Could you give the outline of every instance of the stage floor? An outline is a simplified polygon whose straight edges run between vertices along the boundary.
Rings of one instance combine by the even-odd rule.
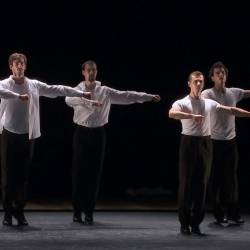
[[[72,222],[72,212],[52,211],[48,212],[32,211],[34,212],[26,211],[26,217],[31,225],[24,227],[11,226],[13,227],[0,226],[0,249],[7,250],[19,249],[20,250],[39,250],[43,249],[56,250],[64,250],[68,249],[72,250],[89,249],[95,250],[100,249],[141,249],[145,250],[150,249],[154,250],[169,249],[200,249],[207,250],[228,249],[226,250],[237,249],[244,250],[250,248],[250,215],[244,213],[245,224],[241,226],[236,226],[220,227],[213,224],[213,219],[210,213],[207,214],[204,221],[201,226],[202,231],[206,233],[206,237],[190,236],[183,236],[179,234],[179,225],[176,212],[130,211],[125,212],[111,211],[97,211],[95,214],[95,224],[92,226],[86,226],[78,224]],[[2,219],[3,214],[1,211],[0,215]]]
[[[96,211],[132,211],[177,211],[177,203],[175,199],[171,199],[164,197],[151,197],[141,198],[136,197],[136,198],[113,197],[107,198],[103,199],[98,199],[96,206]],[[30,200],[29,199],[25,209],[29,211],[72,211],[72,205],[70,199],[52,199],[44,198],[42,199],[34,199]],[[2,211],[2,203],[0,200],[0,211]]]

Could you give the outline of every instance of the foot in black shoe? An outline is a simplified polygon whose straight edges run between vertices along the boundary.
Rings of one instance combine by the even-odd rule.
[[[83,223],[81,213],[74,213],[73,218],[73,222],[82,223]]]
[[[86,225],[93,225],[93,215],[91,214],[85,214],[84,223]]]
[[[240,225],[245,223],[245,221],[240,217],[233,218],[229,217],[228,218],[228,222],[231,224],[235,224]]]
[[[23,213],[16,213],[13,215],[14,217],[17,221],[17,225],[20,226],[28,226],[28,223]]]
[[[189,226],[183,225],[181,225],[180,232],[182,235],[190,235],[191,234]]]
[[[2,222],[4,226],[12,226],[12,215],[11,214],[7,214],[5,213],[3,220],[3,222]]]
[[[192,226],[191,229],[191,233],[194,235],[201,236],[205,236],[205,234],[201,232],[199,226]]]
[[[228,220],[225,218],[219,218],[221,219],[216,219],[215,224],[221,226],[226,226],[228,224]]]

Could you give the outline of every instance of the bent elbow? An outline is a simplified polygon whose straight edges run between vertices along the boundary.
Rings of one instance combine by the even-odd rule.
[[[67,97],[65,98],[65,102],[68,106],[72,107],[72,105],[70,101],[69,97]]]
[[[174,112],[170,110],[168,114],[169,119],[170,118],[173,118],[174,120]]]

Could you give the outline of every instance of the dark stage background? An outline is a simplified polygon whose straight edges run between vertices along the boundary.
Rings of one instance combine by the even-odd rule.
[[[0,25],[0,78],[3,79],[9,75],[7,60],[9,55],[14,52],[24,52],[28,57],[28,65],[27,76],[52,84],[62,84],[74,86],[81,81],[81,65],[84,60],[94,59],[99,66],[98,79],[109,86],[122,90],[134,90],[160,94],[163,100],[159,103],[149,103],[126,106],[113,106],[110,115],[110,121],[107,127],[108,142],[100,195],[107,196],[121,196],[132,190],[143,188],[147,190],[165,190],[169,197],[176,198],[177,182],[178,147],[181,127],[179,122],[168,119],[167,113],[173,101],[187,94],[189,90],[187,86],[187,75],[194,70],[201,70],[207,76],[211,64],[219,59],[229,67],[229,76],[228,85],[250,89],[250,51],[249,24],[250,18],[247,5],[238,1],[233,3],[217,1],[148,1],[144,0],[124,1],[43,1],[30,2],[22,1],[1,2]],[[65,104],[63,97],[52,99],[41,97],[41,123],[42,137],[37,140],[30,183],[30,196],[37,198],[63,198],[70,197],[71,141],[74,127],[72,122],[73,110]],[[248,204],[250,187],[249,182],[250,172],[249,168],[250,120],[237,118],[237,128],[240,156],[240,167],[239,176],[242,203]],[[250,109],[250,100],[244,100],[238,106]],[[207,82],[206,87],[212,86]]]

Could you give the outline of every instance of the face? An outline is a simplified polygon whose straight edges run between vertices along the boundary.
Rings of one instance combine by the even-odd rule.
[[[220,88],[225,87],[225,85],[227,78],[226,72],[224,68],[215,68],[213,72],[213,74],[211,78],[211,79],[214,83],[215,87],[219,87]]]
[[[97,74],[97,66],[94,64],[86,64],[84,70],[82,70],[82,74],[84,75],[86,81],[91,82],[95,82]]]
[[[24,60],[25,59],[19,58],[21,59],[17,59],[13,61],[12,65],[10,65],[10,68],[14,77],[19,78],[25,77],[24,76],[26,68],[26,64]]]
[[[191,90],[191,95],[193,95],[195,97],[199,97],[204,86],[204,76],[202,75],[191,75],[188,84]]]

